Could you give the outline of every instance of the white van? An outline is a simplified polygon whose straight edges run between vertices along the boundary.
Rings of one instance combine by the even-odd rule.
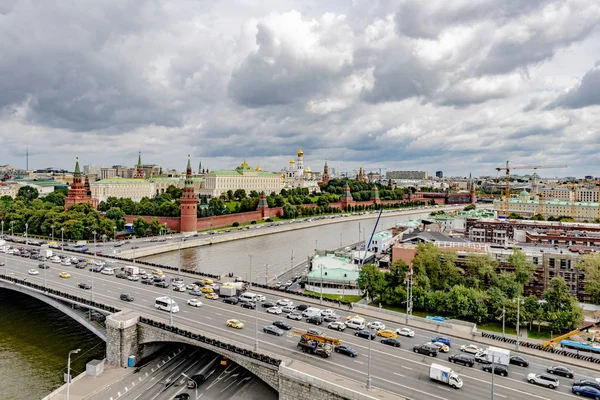
[[[353,329],[360,330],[365,329],[366,324],[364,319],[360,318],[353,318],[345,322],[347,326],[347,327]]]
[[[312,307],[308,307],[302,314],[305,318],[313,316],[320,316],[321,314],[321,310],[318,308]]]
[[[239,301],[244,302],[256,302],[257,300],[257,294],[252,293],[248,292],[246,292],[239,296]]]
[[[101,274],[108,275],[114,275],[115,268],[104,268],[101,272]]]

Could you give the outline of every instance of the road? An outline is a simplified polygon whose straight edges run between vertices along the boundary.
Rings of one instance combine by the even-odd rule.
[[[118,307],[134,309],[151,318],[168,322],[169,314],[154,308],[154,299],[159,296],[169,295],[177,301],[182,311],[174,315],[174,324],[182,328],[200,329],[219,334],[252,347],[257,337],[259,347],[282,356],[289,357],[361,382],[366,380],[368,368],[368,341],[354,336],[350,329],[340,333],[329,331],[330,335],[341,339],[343,343],[353,347],[361,354],[355,359],[340,354],[324,359],[302,353],[296,349],[298,338],[285,335],[278,337],[263,334],[262,328],[277,319],[285,319],[284,314],[277,316],[266,313],[261,306],[255,311],[249,311],[237,305],[224,304],[219,300],[202,299],[204,306],[196,308],[187,306],[186,301],[193,296],[182,293],[95,273],[93,282],[95,300]],[[376,341],[372,341],[371,373],[373,386],[416,399],[449,399],[474,400],[489,396],[491,392],[491,375],[481,370],[479,365],[473,368],[463,367],[447,363],[447,354],[442,354],[434,360],[426,356],[418,355],[411,351],[413,345],[429,341],[434,334],[426,330],[416,330],[415,338],[401,338],[402,348],[391,348]],[[500,399],[562,399],[574,397],[570,392],[570,379],[560,378],[560,388],[553,390],[526,383],[526,375],[530,372],[543,372],[550,362],[540,357],[527,356],[531,364],[529,368],[511,366],[508,377],[495,376],[495,396]],[[79,282],[92,283],[92,272],[54,264],[48,269],[35,276],[26,274],[28,269],[37,267],[38,261],[8,255],[7,269],[10,275],[43,284],[45,271],[49,287],[81,296],[91,295],[91,291],[76,288]],[[452,366],[465,382],[464,386],[459,392],[428,380],[428,368],[432,361]],[[238,330],[225,327],[225,320],[235,318],[245,323],[244,329]],[[576,379],[595,378],[586,368],[573,367]],[[289,321],[295,328],[303,330],[315,326],[302,321]],[[121,293],[131,293],[136,301],[129,303],[118,300]],[[459,339],[453,339],[451,354],[456,353],[460,345],[467,343]],[[66,269],[72,276],[68,279],[60,279],[57,273]],[[199,278],[183,275],[187,283]],[[337,310],[338,315],[345,317],[349,315],[347,311]],[[387,328],[399,328],[393,324]]]

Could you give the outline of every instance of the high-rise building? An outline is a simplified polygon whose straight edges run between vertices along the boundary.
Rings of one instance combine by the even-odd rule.
[[[101,167],[97,165],[91,164],[87,164],[89,165],[84,165],[83,169],[83,173],[86,175],[94,174],[96,175],[100,175],[101,173]]]
[[[428,173],[425,171],[386,171],[386,179],[410,179],[419,180],[428,179]]]
[[[436,175],[437,178],[442,179],[443,179],[443,171],[436,171],[435,175]]]

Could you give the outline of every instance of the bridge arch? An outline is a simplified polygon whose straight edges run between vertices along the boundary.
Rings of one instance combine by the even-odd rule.
[[[0,288],[15,291],[35,298],[57,309],[85,327],[101,339],[106,342],[107,338],[106,333],[88,320],[84,318],[77,312],[43,291],[2,280],[0,280]],[[64,301],[69,301],[65,299],[60,299]],[[98,309],[97,311],[104,312]]]

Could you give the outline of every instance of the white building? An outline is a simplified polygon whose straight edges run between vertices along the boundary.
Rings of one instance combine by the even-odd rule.
[[[522,216],[529,217],[533,216],[539,213],[546,219],[551,216],[555,217],[566,216],[572,217],[577,221],[594,221],[598,216],[599,205],[598,202],[577,202],[558,200],[545,200],[535,199],[526,191],[522,191],[518,197],[509,199],[508,213],[515,213]],[[503,208],[503,200],[494,200],[494,209],[501,212]]]
[[[305,289],[317,293],[329,294],[346,295],[360,295],[362,294],[358,286],[357,281],[359,273],[359,269],[357,265],[353,264],[351,259],[337,256],[332,254],[328,254],[323,256],[315,255],[311,261],[311,271],[305,276],[306,282]]]
[[[90,182],[91,197],[100,201],[106,201],[108,197],[125,198],[129,198],[137,203],[144,197],[153,198],[156,192],[155,184],[149,180],[141,179],[130,179],[116,177],[109,179],[104,179],[94,182]]]
[[[311,192],[313,191],[320,192],[318,183],[322,177],[317,173],[313,173],[310,167],[304,167],[303,158],[303,151],[300,149],[297,154],[297,160],[295,161],[291,159],[288,167],[284,168],[281,173],[284,178],[284,188],[288,189],[299,188],[307,188]]]
[[[83,173],[86,175],[94,175],[101,176],[101,171],[102,167],[97,165],[91,164],[87,164],[89,165],[84,165],[83,169]]]
[[[393,243],[393,237],[391,232],[387,231],[382,231],[374,234],[371,242],[369,247],[369,237],[365,239],[365,249],[368,245],[368,250],[377,254],[380,254],[390,249]]]
[[[279,193],[283,187],[283,177],[279,174],[261,170],[260,167],[252,168],[245,161],[234,170],[215,170],[211,171],[204,176],[204,181],[198,193],[200,198],[208,200],[212,198],[218,198],[222,193],[243,189],[248,195],[251,191],[262,192],[269,194],[272,192]]]
[[[18,192],[20,186],[17,183],[13,182],[0,182],[0,197],[7,196],[8,196],[14,199],[17,196]]]

